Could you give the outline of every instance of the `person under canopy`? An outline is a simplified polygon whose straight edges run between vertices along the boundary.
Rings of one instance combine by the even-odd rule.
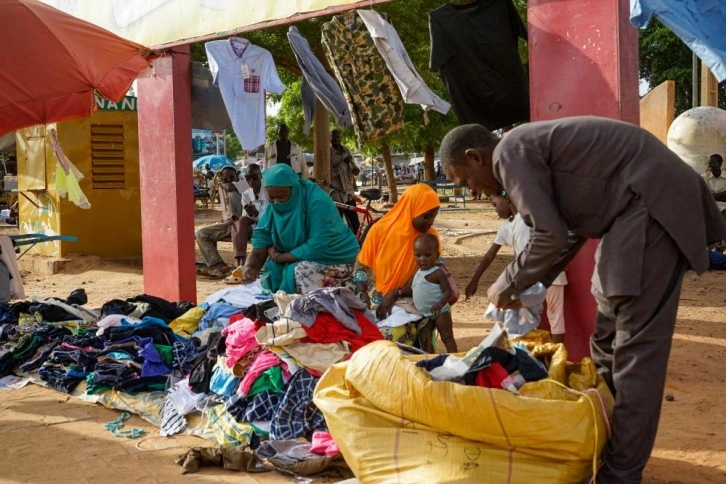
[[[259,277],[263,268],[262,286],[271,291],[281,290],[290,293],[305,293],[321,287],[345,285],[352,278],[353,264],[360,248],[353,233],[347,228],[328,194],[315,184],[298,176],[289,165],[276,164],[263,171],[263,180],[269,204],[259,221],[252,238],[253,249],[246,261],[243,282],[248,284]]]

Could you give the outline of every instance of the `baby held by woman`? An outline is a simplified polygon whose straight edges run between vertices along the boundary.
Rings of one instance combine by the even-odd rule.
[[[430,320],[419,327],[419,340],[424,350],[428,352],[433,352],[433,328],[437,329],[446,348],[447,353],[453,353],[458,351],[453,332],[453,325],[449,301],[451,300],[452,290],[446,275],[438,264],[440,253],[438,238],[431,234],[425,233],[418,236],[414,242],[414,256],[419,267],[410,284],[410,289],[416,309]],[[401,291],[407,293],[407,287]]]

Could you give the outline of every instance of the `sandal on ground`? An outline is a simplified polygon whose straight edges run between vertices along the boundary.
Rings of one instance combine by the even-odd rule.
[[[242,283],[242,279],[243,278],[232,275],[225,277],[223,281],[227,284],[232,285],[240,284]]]
[[[231,268],[225,265],[221,265],[209,268],[208,268],[206,272],[201,274],[209,278],[216,279],[223,279],[231,272]]]
[[[237,266],[230,274],[230,275],[225,278],[224,281],[227,284],[242,284],[243,270],[242,266]]]

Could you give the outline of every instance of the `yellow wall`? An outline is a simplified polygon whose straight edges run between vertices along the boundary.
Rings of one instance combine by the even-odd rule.
[[[91,209],[79,208],[65,197],[59,197],[55,190],[57,161],[47,140],[45,151],[45,169],[46,191],[32,191],[26,195],[37,203],[42,202],[41,208],[37,208],[20,196],[20,233],[56,233],[78,237],[78,242],[67,242],[39,244],[35,252],[48,256],[62,257],[70,253],[82,252],[106,258],[133,256],[141,255],[141,232],[137,118],[136,111],[98,111],[89,118],[57,123],[58,138],[65,154],[84,176],[79,185],[91,204]],[[94,189],[91,154],[91,125],[123,125],[124,165],[125,184],[123,189]],[[18,134],[18,153],[19,191],[37,182],[36,177],[20,175],[32,168],[32,161],[41,155],[28,150],[28,130],[20,130]]]
[[[16,134],[18,168],[18,188],[20,192],[18,199],[19,211],[19,229],[21,234],[37,233],[49,235],[55,235],[60,234],[60,217],[58,211],[58,201],[54,190],[54,186],[49,184],[54,172],[47,173],[48,140],[45,136],[47,126],[34,126],[29,128],[18,130]],[[60,242],[55,241],[36,245],[29,252],[47,256],[60,257]],[[56,126],[52,124],[47,128]]]
[[[640,126],[654,135],[662,142],[666,145],[667,141],[668,130],[674,119],[674,107],[675,81],[669,80],[660,84],[646,94],[640,101]]]

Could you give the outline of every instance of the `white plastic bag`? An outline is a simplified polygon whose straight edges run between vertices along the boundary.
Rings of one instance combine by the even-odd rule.
[[[511,350],[511,346],[506,335],[499,324],[495,323],[488,336],[477,346],[473,348],[463,357],[458,357],[454,355],[450,355],[441,366],[435,368],[430,371],[431,378],[436,381],[450,381],[462,378],[472,365],[487,348],[494,347]]]
[[[196,404],[204,398],[205,394],[196,394],[191,391],[189,387],[189,380],[185,379],[180,381],[171,388],[167,396],[179,414],[183,416],[188,414],[196,410]]]
[[[485,318],[501,323],[508,334],[513,337],[521,337],[539,326],[544,303],[546,296],[546,288],[542,283],[538,282],[520,294],[519,299],[522,304],[523,308],[507,309],[498,309],[491,302],[484,313]]]

